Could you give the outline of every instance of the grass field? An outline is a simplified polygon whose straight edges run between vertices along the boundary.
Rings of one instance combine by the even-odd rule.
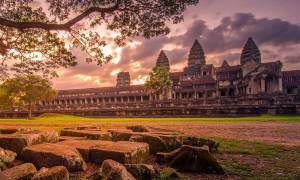
[[[221,122],[227,122],[231,123],[238,122],[262,122],[266,121],[287,122],[300,122],[300,116],[276,116],[266,115],[247,117],[217,117],[195,118],[183,118],[179,117],[173,118],[90,118],[66,115],[50,114],[46,114],[41,116],[30,119],[0,119],[0,123],[49,123],[50,120],[52,124],[53,123],[73,123],[82,122],[86,123],[91,122],[144,122],[190,122],[205,123],[210,122],[214,123]]]
[[[36,129],[56,130],[58,131],[65,127],[70,127],[84,125],[100,125],[103,129],[118,128],[124,128],[128,125],[137,124],[175,130],[187,135],[203,137],[213,139],[220,143],[219,152],[215,155],[226,171],[228,177],[222,177],[206,175],[190,176],[191,179],[197,179],[201,178],[208,179],[222,179],[226,178],[233,179],[300,179],[300,116],[273,116],[267,115],[252,117],[226,118],[86,118],[66,115],[46,114],[32,119],[0,119],[0,128],[10,127],[11,128],[28,127]]]

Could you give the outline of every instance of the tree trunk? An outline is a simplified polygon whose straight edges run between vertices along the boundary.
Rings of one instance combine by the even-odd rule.
[[[32,119],[32,106],[30,102],[28,109],[28,119]]]

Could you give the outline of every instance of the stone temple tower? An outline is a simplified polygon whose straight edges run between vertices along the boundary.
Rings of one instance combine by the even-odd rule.
[[[257,64],[261,63],[261,55],[260,51],[258,47],[252,38],[248,38],[248,39],[242,51],[240,62],[241,64],[242,65],[251,60],[254,60]]]
[[[205,54],[202,47],[198,41],[199,40],[195,40],[193,45],[190,51],[188,59],[188,65],[189,67],[197,64],[200,65],[205,65],[206,63]]]
[[[169,60],[165,53],[163,52],[165,51],[161,51],[156,62],[156,67],[166,67],[170,68],[170,65]]]
[[[119,72],[117,76],[117,82],[116,87],[125,87],[130,86],[131,80],[131,78],[129,72]]]

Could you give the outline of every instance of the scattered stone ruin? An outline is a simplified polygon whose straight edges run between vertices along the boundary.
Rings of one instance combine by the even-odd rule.
[[[97,180],[101,179],[122,180],[158,180],[166,167],[174,172],[170,174],[170,179],[182,176],[179,172],[197,174],[201,173],[222,175],[226,173],[218,162],[214,155],[217,149],[217,143],[213,141],[196,137],[187,137],[177,132],[162,129],[140,126],[132,126],[125,129],[119,129],[103,130],[99,127],[88,127],[66,128],[59,133],[52,131],[44,131],[28,129],[1,129],[0,140],[0,180],[17,180],[21,179],[32,180],[50,180],[57,179],[61,180],[76,179],[80,179]]]

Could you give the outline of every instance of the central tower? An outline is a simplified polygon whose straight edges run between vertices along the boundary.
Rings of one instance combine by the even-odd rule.
[[[241,64],[242,65],[251,60],[255,60],[254,61],[259,64],[261,63],[261,55],[260,51],[258,47],[252,38],[250,36],[247,41],[242,51],[240,62]]]
[[[194,65],[200,65],[202,66],[206,64],[206,60],[204,52],[202,47],[198,41],[199,40],[195,40],[193,45],[190,51],[188,59],[188,66],[190,67]]]

